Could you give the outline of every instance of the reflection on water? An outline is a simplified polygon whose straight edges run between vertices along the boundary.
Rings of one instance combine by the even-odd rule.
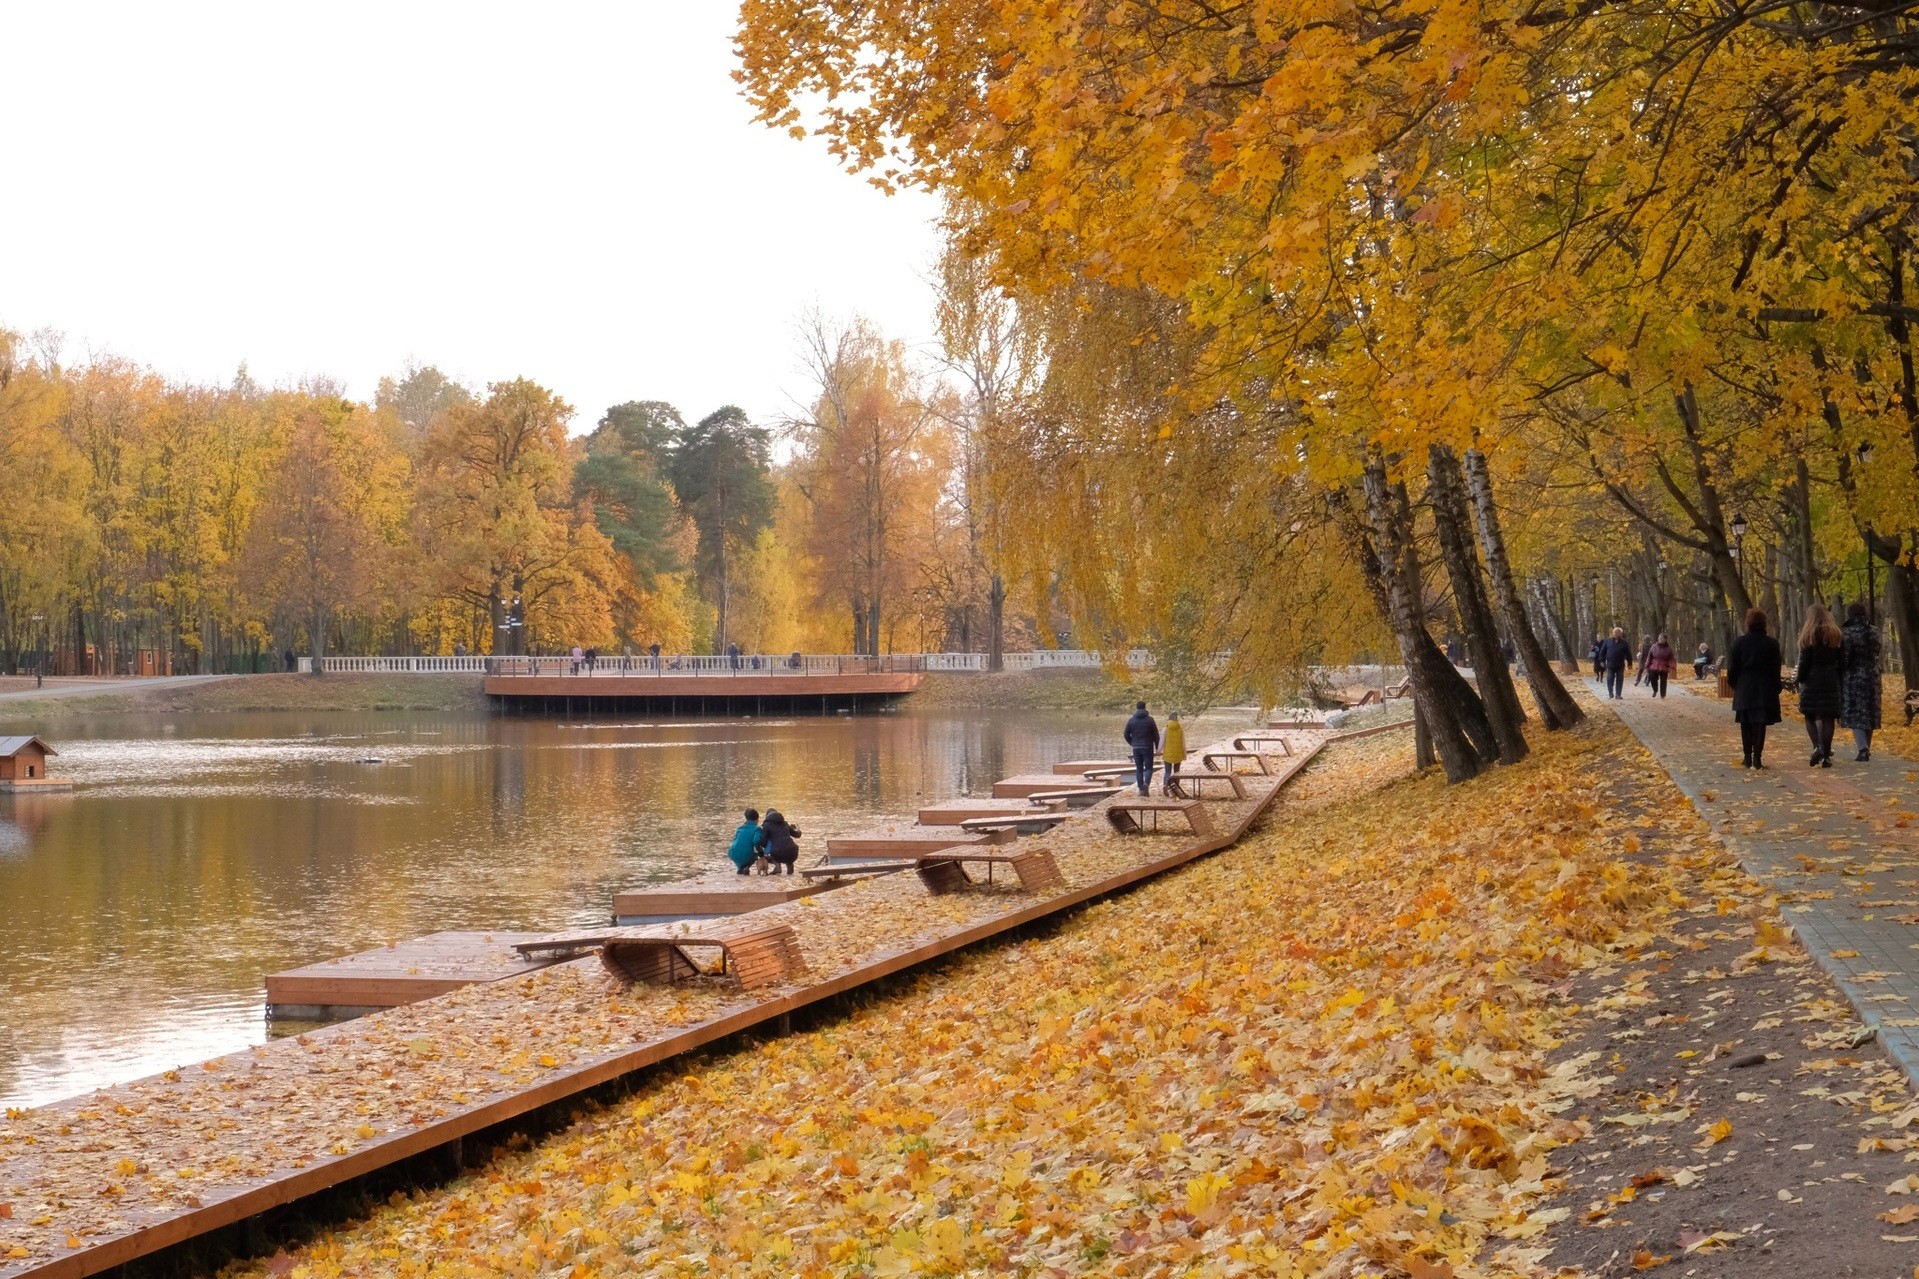
[[[59,772],[80,784],[72,794],[0,797],[0,1105],[38,1104],[261,1041],[264,973],[431,931],[455,928],[548,929],[606,920],[615,889],[717,869],[740,808],[778,806],[807,832],[805,846],[954,793],[987,792],[995,779],[1067,758],[1120,756],[1119,717],[1058,713],[910,713],[821,719],[561,724],[528,719],[414,719],[396,714],[173,715],[82,724],[57,740]]]

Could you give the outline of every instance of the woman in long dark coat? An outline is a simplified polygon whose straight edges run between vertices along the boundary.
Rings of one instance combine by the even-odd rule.
[[[1841,706],[1843,636],[1837,624],[1823,604],[1814,603],[1808,606],[1799,640],[1800,651],[1797,666],[1797,679],[1800,707],[1813,747],[1810,765],[1830,768],[1832,758],[1832,741]]]
[[[1726,675],[1733,691],[1733,714],[1741,729],[1744,768],[1763,768],[1763,754],[1767,727],[1782,720],[1780,705],[1782,654],[1779,642],[1766,633],[1767,619],[1764,611],[1752,607],[1745,616],[1746,632],[1735,640],[1727,655]]]
[[[1843,640],[1842,662],[1843,670],[1842,700],[1839,723],[1852,731],[1857,749],[1856,761],[1869,761],[1872,734],[1881,724],[1880,640],[1864,603],[1856,602],[1850,608],[1848,618],[1842,628]]]

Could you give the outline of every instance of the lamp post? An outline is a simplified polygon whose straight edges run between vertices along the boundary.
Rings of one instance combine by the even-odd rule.
[[[1735,560],[1739,579],[1742,589],[1747,589],[1746,585],[1745,562],[1743,556],[1743,540],[1749,526],[1742,513],[1735,512],[1730,523],[1730,528],[1734,541],[1732,553]]]
[[[45,613],[36,612],[31,619],[35,626],[37,635],[36,688],[41,687],[43,683],[47,656],[46,651]]]

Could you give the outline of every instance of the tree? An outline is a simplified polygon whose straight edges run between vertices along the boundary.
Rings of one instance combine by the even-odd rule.
[[[737,549],[753,545],[772,519],[773,484],[770,477],[770,433],[752,424],[743,411],[730,405],[715,411],[691,428],[682,428],[673,433],[665,471],[684,511],[697,529],[699,574],[717,611],[714,651],[723,651],[730,641],[730,562]]]

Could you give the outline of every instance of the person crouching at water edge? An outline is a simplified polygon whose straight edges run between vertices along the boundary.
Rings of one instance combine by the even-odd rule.
[[[760,824],[760,815],[756,809],[750,807],[744,811],[744,821],[736,830],[727,854],[739,875],[749,875],[761,856],[765,845],[765,833]]]
[[[798,840],[802,833],[799,828],[792,826],[778,810],[768,810],[763,823],[763,844],[765,855],[772,864],[769,873],[793,875],[799,851]]]

